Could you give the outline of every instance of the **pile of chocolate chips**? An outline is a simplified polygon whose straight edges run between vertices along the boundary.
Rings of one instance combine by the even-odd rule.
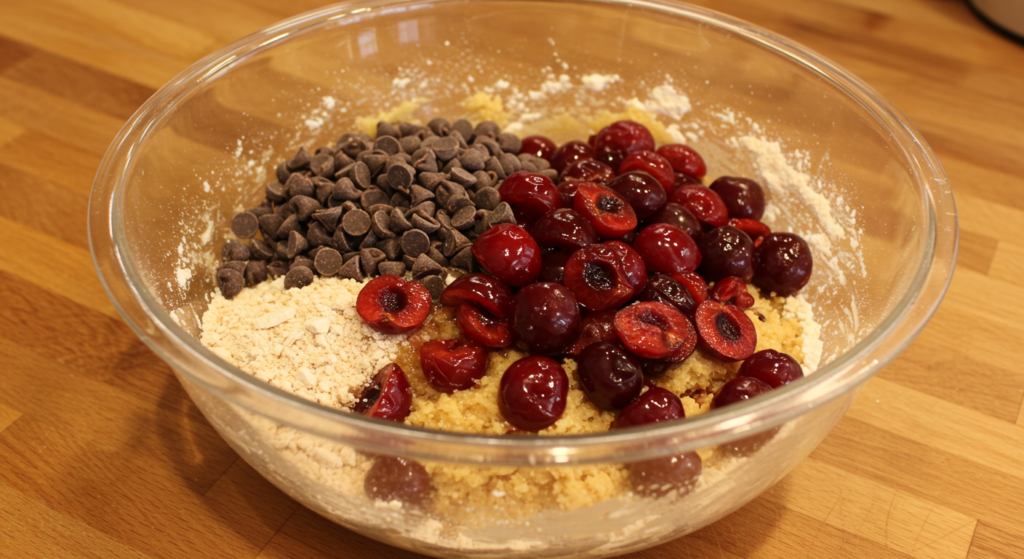
[[[520,170],[542,173],[553,179],[558,175],[543,158],[520,152],[522,144],[516,135],[501,132],[497,124],[486,120],[474,126],[463,118],[452,123],[439,117],[424,125],[378,122],[376,138],[357,133],[343,134],[334,147],[322,146],[311,153],[304,147],[276,169],[277,180],[266,185],[263,202],[233,217],[231,231],[242,240],[227,240],[222,249],[223,263],[215,275],[222,294],[231,300],[241,289],[283,275],[286,289],[308,286],[315,276],[362,279],[385,274],[404,275],[411,270],[412,278],[424,284],[436,300],[444,288],[449,267],[470,273],[477,267],[469,247],[475,239],[493,224],[516,222],[509,204],[501,202],[498,187],[507,175]]]

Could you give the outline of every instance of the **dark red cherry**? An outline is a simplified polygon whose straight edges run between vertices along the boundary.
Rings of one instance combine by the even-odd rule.
[[[471,303],[486,311],[492,316],[498,318],[503,318],[507,316],[512,298],[512,292],[506,285],[492,276],[481,273],[472,273],[461,276],[448,285],[442,293],[440,300],[443,305],[457,307],[463,303]]]
[[[642,496],[658,498],[673,494],[678,498],[691,492],[695,486],[702,472],[702,460],[696,452],[688,452],[680,455],[658,458],[626,464],[626,468],[630,476],[630,481],[634,491]]]
[[[673,190],[675,181],[675,174],[671,166],[667,160],[653,151],[639,151],[628,154],[618,168],[618,174],[621,174],[632,171],[640,171],[645,172],[656,179],[666,192]]]
[[[751,239],[755,241],[755,247],[757,244],[757,239],[771,234],[770,228],[766,225],[757,220],[738,218],[730,218],[727,224],[741,230],[748,235]]]
[[[562,203],[561,195],[552,180],[542,174],[525,171],[517,171],[507,176],[501,183],[498,189],[502,200],[510,205],[517,215],[530,222],[555,209],[561,207]]]
[[[639,151],[653,151],[655,146],[653,137],[648,129],[643,125],[633,121],[624,120],[613,123],[599,131],[594,140],[594,158],[607,164],[613,169],[617,170],[622,161],[631,153]]]
[[[424,343],[420,350],[420,360],[424,375],[431,386],[442,392],[449,393],[474,387],[479,379],[483,377],[486,371],[487,359],[486,347],[476,341],[459,339],[457,340],[431,340]]]
[[[617,253],[622,263],[622,269],[626,278],[627,283],[632,289],[634,295],[640,293],[646,285],[648,278],[646,266],[640,254],[632,247],[621,241],[614,240],[602,243],[602,245],[608,247]]]
[[[472,246],[472,254],[485,270],[500,281],[512,286],[523,286],[533,282],[540,273],[542,261],[540,248],[535,241],[523,228],[513,224],[504,223],[492,226],[479,236]]]
[[[575,295],[581,306],[590,311],[597,311],[616,308],[626,303],[634,294],[634,284],[628,276],[624,262],[617,249],[601,244],[595,244],[576,251],[565,264],[563,282]]]
[[[574,209],[587,219],[601,238],[614,239],[623,237],[637,226],[638,221],[635,212],[627,200],[615,191],[603,186],[588,182],[582,182],[577,186],[577,190],[574,200]]]
[[[527,153],[545,159],[550,160],[555,152],[557,146],[552,140],[544,136],[536,135],[528,136],[522,139],[522,147],[520,153]]]
[[[717,227],[705,233],[698,244],[701,255],[701,261],[698,272],[708,281],[714,282],[729,276],[736,276],[749,283],[754,275],[753,248],[753,243],[747,235],[735,227],[727,226]]]
[[[675,203],[669,202],[664,205],[653,217],[648,220],[647,224],[664,223],[678,227],[688,234],[694,241],[698,241],[703,234],[703,229],[699,220],[685,207]]]
[[[762,394],[768,393],[772,390],[772,386],[761,380],[756,378],[743,376],[738,376],[725,384],[721,390],[715,396],[713,402],[713,407],[718,408],[751,399]]]
[[[562,207],[572,208],[574,204],[575,195],[578,189],[579,185],[586,181],[572,180],[566,180],[559,183],[557,187],[562,198]]]
[[[744,309],[752,307],[755,301],[748,291],[745,283],[742,279],[735,276],[728,276],[718,281],[709,291],[708,295],[713,300],[725,304],[732,304]]]
[[[699,305],[694,318],[699,339],[703,347],[725,363],[746,359],[754,353],[757,341],[756,331],[749,317],[738,307],[731,305],[723,305],[716,301],[709,299]]]
[[[686,145],[678,144],[666,144],[656,149],[657,153],[667,160],[671,166],[676,172],[688,174],[698,179],[704,178],[706,171],[706,166],[701,156],[694,150]]]
[[[563,283],[564,271],[564,267],[570,256],[569,252],[558,250],[554,250],[544,254],[542,258],[542,269],[537,281],[542,282],[548,282]]]
[[[639,364],[635,358],[626,351],[617,343],[598,342],[587,346],[579,354],[577,372],[583,389],[595,406],[604,410],[621,409],[634,400],[641,392],[643,385],[643,375]]]
[[[623,428],[685,418],[685,413],[680,398],[669,390],[661,387],[653,387],[642,394],[635,400],[621,411],[618,417],[612,424],[612,428]]]
[[[701,264],[702,257],[697,245],[690,236],[677,227],[662,223],[646,226],[637,236],[633,243],[633,247],[643,260],[649,272],[681,273],[693,271]]]
[[[594,150],[588,143],[573,140],[566,143],[556,149],[550,160],[551,167],[560,173],[567,167],[576,161],[583,159],[594,159]]]
[[[499,348],[506,347],[512,344],[514,340],[508,318],[496,318],[483,311],[473,303],[462,303],[458,308],[456,315],[456,324],[463,336],[470,340],[491,348]]]
[[[696,343],[696,334],[693,325],[687,317],[674,307],[666,303],[654,302],[640,302],[621,309],[615,317],[615,330],[619,339],[627,349],[637,356],[650,359],[663,359],[671,357],[682,347],[691,346]]]
[[[544,282],[538,282],[523,287],[513,298],[510,324],[515,337],[527,347],[532,354],[547,355],[558,354],[565,345],[576,339],[579,333],[581,325],[580,307],[572,291],[561,284]]]
[[[808,244],[798,235],[791,233],[773,233],[765,236],[757,251],[757,264],[753,278],[753,284],[767,292],[772,292],[780,296],[788,296],[794,294],[806,285],[811,276],[813,261]]]
[[[561,181],[572,180],[577,180],[602,184],[606,184],[615,176],[615,172],[607,165],[599,161],[592,159],[581,159],[571,164],[562,171],[559,176]]]
[[[687,208],[702,222],[715,227],[725,225],[729,218],[727,207],[718,194],[706,187],[694,185],[677,186],[669,197],[669,202],[677,203]]]
[[[670,304],[688,316],[693,316],[702,299],[698,301],[687,286],[674,279],[669,274],[657,273],[651,276],[645,288],[637,298],[641,301],[655,301]]]
[[[675,172],[674,190],[683,186],[690,185],[704,186],[700,179],[686,173]]]
[[[571,252],[597,242],[597,234],[590,222],[583,215],[571,208],[559,208],[548,213],[538,219],[529,230],[531,234],[540,247],[557,248]]]
[[[619,342],[614,329],[614,320],[617,310],[612,308],[604,311],[594,312],[582,312],[582,324],[579,336],[562,351],[567,355],[578,355],[585,347],[598,342]]]
[[[356,310],[364,322],[376,331],[386,334],[399,334],[408,332],[420,326],[428,316],[431,306],[430,294],[422,284],[393,275],[383,275],[369,281],[359,292],[356,302]]]
[[[389,502],[396,501],[414,507],[423,507],[428,504],[432,496],[433,488],[430,475],[421,464],[413,460],[401,457],[383,456],[377,456],[365,475],[364,482],[364,492],[371,499]]]
[[[651,175],[641,170],[635,170],[623,173],[613,179],[608,183],[608,187],[622,195],[629,203],[633,209],[638,219],[643,220],[657,213],[666,204],[667,196],[665,188]]]
[[[354,411],[371,417],[401,422],[409,415],[412,398],[411,388],[404,372],[397,364],[391,363],[383,368],[377,373],[369,386],[365,389],[354,407]]]
[[[709,188],[717,193],[726,205],[729,217],[734,218],[760,220],[763,215],[765,207],[765,200],[762,187],[757,182],[747,178],[727,176],[723,176],[714,181]]]
[[[745,360],[740,367],[737,375],[756,378],[768,384],[774,389],[803,377],[803,372],[801,367],[795,359],[789,355],[772,349],[766,349],[755,353]]]
[[[551,358],[539,356],[530,356],[517,361],[507,368],[500,381],[498,399],[499,409],[505,419],[516,429],[534,432],[551,426],[563,415],[567,402],[569,379],[561,366]]]

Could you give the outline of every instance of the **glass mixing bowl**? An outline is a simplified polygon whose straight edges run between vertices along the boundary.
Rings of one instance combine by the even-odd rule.
[[[388,1],[349,2],[294,18],[245,38],[201,60],[156,93],[126,124],[105,156],[95,181],[90,208],[90,241],[101,279],[118,309],[139,336],[170,365],[206,417],[247,462],[297,501],[344,526],[390,544],[437,556],[607,556],[651,546],[698,529],[740,507],[774,483],[812,450],[840,418],[864,382],[905,348],[933,314],[950,280],[956,249],[956,216],[949,184],[935,156],[915,129],[870,87],[813,52],[762,29],[711,11],[670,2]],[[821,327],[821,365],[813,375],[759,398],[679,422],[596,435],[545,437],[482,436],[423,430],[322,407],[270,386],[228,364],[199,343],[201,318],[215,289],[214,270],[234,212],[258,203],[276,165],[302,146],[330,145],[342,134],[384,119],[491,118],[518,134],[545,133],[557,141],[585,139],[595,125],[623,115],[650,123],[661,141],[682,140],[704,154],[711,176],[750,176],[767,185],[772,207],[765,218],[774,230],[801,232],[815,251],[815,273],[803,293]],[[363,494],[362,477],[372,458],[383,454],[417,460],[435,472],[463,472],[463,505],[432,509],[373,502]],[[694,489],[649,498],[622,487],[624,465],[695,450],[712,458]],[[767,444],[744,455],[722,450],[762,432]],[[488,489],[497,478],[518,480],[523,499]],[[571,496],[595,496],[582,503]]]

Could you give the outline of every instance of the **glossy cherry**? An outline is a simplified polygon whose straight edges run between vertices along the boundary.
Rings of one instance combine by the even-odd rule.
[[[739,361],[750,357],[756,348],[757,338],[753,324],[741,308],[731,305],[723,305],[716,301],[709,299],[700,304],[696,312],[694,320],[701,345],[719,359],[725,362]]]
[[[638,252],[631,246],[623,242],[616,240],[603,242],[602,245],[612,249],[619,257],[622,263],[622,269],[625,275],[627,283],[632,289],[634,295],[640,293],[646,285],[648,279],[648,275],[646,265]]]
[[[756,378],[775,388],[794,381],[803,377],[803,372],[799,363],[790,355],[771,349],[766,349],[755,353],[742,362],[737,375]]]
[[[498,189],[502,201],[507,202],[517,214],[527,221],[531,222],[562,205],[561,195],[552,180],[542,174],[525,171],[517,171],[507,176],[501,183]]]
[[[680,399],[677,395],[664,388],[655,386],[642,394],[635,400],[621,411],[618,417],[612,424],[612,428],[624,428],[685,418],[685,412]]]
[[[675,174],[671,166],[667,160],[660,155],[653,151],[639,151],[628,154],[618,168],[619,175],[632,171],[639,171],[647,173],[656,179],[666,192],[673,190],[675,182]]]
[[[728,210],[724,202],[718,194],[706,187],[697,185],[688,184],[676,187],[669,197],[669,202],[677,203],[687,208],[702,222],[715,227],[725,225],[729,219]]]
[[[746,284],[742,279],[735,276],[728,276],[718,281],[708,293],[709,297],[713,300],[725,304],[732,304],[744,309],[752,307],[755,301],[752,295],[747,291]]]
[[[550,163],[553,168],[560,173],[567,167],[576,161],[583,159],[594,159],[594,150],[588,143],[574,140],[561,145],[557,148],[550,159]]]
[[[507,316],[513,295],[510,289],[503,283],[492,276],[481,273],[472,273],[461,276],[448,285],[442,293],[440,300],[443,305],[457,307],[464,303],[471,303],[486,311],[492,316],[498,318],[503,318]]]
[[[664,359],[671,356],[682,347],[696,343],[696,333],[690,320],[677,309],[669,304],[657,302],[640,302],[621,309],[616,316],[614,326],[618,337],[628,350],[638,356],[651,359]]]
[[[683,206],[672,202],[668,202],[652,217],[647,220],[647,224],[664,223],[678,227],[688,234],[694,241],[698,241],[703,234],[703,229],[699,220],[687,209]]]
[[[566,409],[569,380],[561,365],[551,358],[539,356],[530,356],[517,361],[507,368],[499,382],[498,403],[503,417],[518,430],[535,432],[550,426],[560,419]]]
[[[788,296],[794,294],[806,285],[810,278],[813,266],[813,260],[809,246],[804,239],[794,233],[773,233],[765,236],[757,251],[757,263],[753,277],[753,284],[767,292],[773,292],[779,296]]]
[[[538,219],[530,229],[530,234],[541,247],[562,249],[571,252],[597,242],[597,234],[590,222],[582,214],[571,208],[560,208],[549,212]]]
[[[545,355],[558,354],[565,345],[576,339],[579,333],[581,325],[580,309],[576,297],[570,289],[558,283],[538,282],[523,287],[513,298],[510,323],[514,336],[534,354]]]
[[[356,403],[354,411],[371,417],[399,422],[403,421],[409,414],[412,400],[412,392],[405,373],[397,364],[391,363],[380,370],[375,376],[370,385],[365,388]]]
[[[654,139],[649,130],[643,125],[633,121],[624,120],[616,122],[607,126],[598,132],[594,139],[594,158],[607,164],[612,168],[617,170],[622,161],[631,153],[639,151],[651,151],[655,149]]]
[[[587,219],[601,238],[610,239],[621,238],[634,229],[638,222],[636,214],[627,200],[621,195],[615,191],[603,186],[588,182],[581,182],[577,187],[577,191],[574,198],[574,209]]]
[[[688,316],[692,317],[702,300],[698,300],[687,286],[667,274],[657,273],[651,276],[645,288],[638,296],[639,301],[655,301],[670,304]]]
[[[626,464],[626,468],[630,476],[630,481],[634,491],[642,496],[658,498],[668,496],[682,497],[693,490],[702,472],[702,460],[696,452],[688,452],[680,455],[658,458]]]
[[[542,262],[541,251],[535,240],[520,226],[506,223],[492,226],[479,236],[472,246],[472,254],[486,271],[499,280],[509,285],[520,287],[531,283],[539,276]]]
[[[626,267],[618,250],[602,244],[588,246],[575,252],[566,263],[563,278],[564,285],[574,293],[581,306],[589,311],[597,311],[616,308],[626,303],[634,294],[634,284],[627,275]]]
[[[734,227],[726,225],[722,227],[718,227],[705,233],[698,244],[702,258],[698,272],[708,281],[716,281],[729,276],[736,276],[749,283],[754,275],[753,241],[742,231]]]
[[[610,181],[607,186],[624,197],[633,209],[638,219],[642,220],[656,214],[667,203],[667,196],[666,189],[653,176],[641,170],[632,170],[621,174]]]
[[[555,143],[550,139],[544,136],[537,135],[533,135],[522,138],[522,146],[520,152],[530,154],[548,160],[552,158],[557,147]]]
[[[383,275],[369,281],[359,292],[356,302],[356,310],[364,322],[373,329],[384,334],[400,334],[408,332],[420,326],[428,316],[431,306],[430,294],[422,284],[394,275]]]
[[[763,190],[759,183],[751,179],[741,177],[723,176],[714,181],[709,188],[718,194],[725,204],[730,218],[736,218],[758,220],[762,218],[765,207],[765,200]]]
[[[571,253],[559,250],[554,250],[545,253],[542,258],[542,269],[537,281],[544,282],[548,282],[563,283],[564,269],[566,263],[570,257]]]
[[[561,181],[572,180],[577,180],[602,184],[606,184],[614,178],[615,173],[611,167],[599,161],[592,159],[581,159],[574,162],[567,167],[560,173],[559,178]]]
[[[433,488],[430,475],[422,464],[408,458],[387,456],[377,456],[365,475],[364,482],[364,492],[371,499],[388,502],[395,501],[414,507],[422,507],[427,505],[432,496]]]
[[[633,243],[633,247],[643,260],[649,272],[679,273],[690,272],[696,269],[701,263],[702,257],[697,245],[689,235],[677,227],[662,223],[657,223],[645,227],[637,236]]]
[[[706,165],[699,153],[687,146],[682,144],[666,144],[656,149],[657,153],[667,160],[675,171],[688,174],[699,179],[704,177],[706,173]]]
[[[765,382],[756,378],[744,376],[738,376],[725,384],[721,390],[715,395],[713,402],[713,407],[718,408],[748,400],[771,391],[773,387]]]
[[[640,393],[643,387],[643,376],[640,363],[618,343],[598,342],[589,345],[579,353],[577,371],[583,389],[595,406],[604,410],[621,409],[633,401]]]
[[[585,348],[592,344],[599,342],[613,342],[618,343],[618,338],[614,329],[614,320],[617,310],[613,309],[595,312],[583,312],[582,317],[582,324],[579,336],[562,350],[565,355],[578,355]]]
[[[499,348],[506,347],[512,344],[514,340],[508,318],[495,318],[471,303],[462,303],[458,308],[456,314],[456,324],[464,337],[490,348]]]
[[[439,391],[449,393],[474,387],[486,372],[487,356],[486,348],[478,342],[466,339],[447,340],[430,340],[422,344],[420,351],[420,360],[424,375],[430,385]]]

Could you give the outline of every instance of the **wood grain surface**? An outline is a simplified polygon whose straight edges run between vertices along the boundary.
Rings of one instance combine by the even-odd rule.
[[[412,557],[335,526],[302,507],[263,480],[224,443],[189,400],[167,366],[139,341],[118,315],[95,276],[86,238],[86,202],[100,158],[122,124],[157,88],[205,54],[275,21],[325,4],[315,0],[0,0],[0,272],[0,558],[301,558]],[[961,243],[956,273],[944,304],[917,340],[869,383],[847,415],[816,451],[782,482],[733,515],[688,537],[639,553],[634,557],[1016,559],[1024,558],[1024,326],[1018,306],[1024,298],[1024,48],[988,29],[958,0],[704,0],[702,4],[761,25],[815,49],[858,75],[893,102],[926,137],[948,172],[959,208]]]

